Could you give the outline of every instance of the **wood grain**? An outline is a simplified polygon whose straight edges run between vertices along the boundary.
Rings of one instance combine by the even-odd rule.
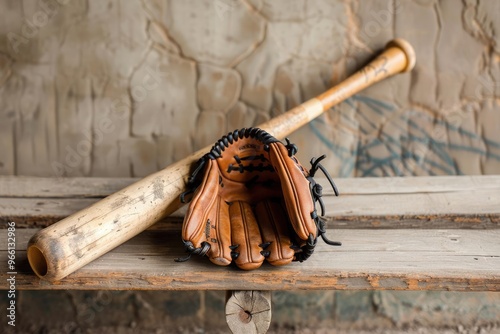
[[[226,291],[226,305],[225,307],[226,321],[232,333],[237,334],[262,334],[267,333],[271,322],[272,313],[271,308],[271,291],[243,291]]]
[[[135,180],[131,179],[93,178],[58,179],[29,177],[14,178],[0,176],[0,221],[16,221],[17,289],[143,289],[190,290],[194,289],[245,290],[338,289],[455,290],[461,291],[500,290],[500,210],[499,206],[500,176],[448,176],[443,177],[375,178],[336,179],[342,196],[336,197],[325,187],[325,198],[330,229],[327,233],[331,239],[342,241],[343,247],[329,247],[320,242],[313,257],[306,262],[278,268],[267,265],[255,272],[245,272],[232,267],[217,267],[202,258],[194,258],[183,264],[174,263],[173,259],[184,255],[180,237],[181,211],[154,226],[154,230],[146,231],[59,282],[51,284],[38,279],[32,272],[28,264],[25,251],[28,240],[38,229],[21,227],[49,224],[87,206]],[[6,259],[6,243],[0,243],[0,259]],[[7,271],[5,260],[1,260],[0,269],[4,276]],[[5,239],[6,230],[0,230],[0,238]],[[29,220],[25,226],[19,223]]]
[[[359,290],[443,290],[466,291],[500,291],[500,229],[488,230],[451,230],[421,229],[417,230],[403,229],[386,230],[376,229],[343,229],[326,231],[329,237],[344,242],[342,247],[331,247],[320,241],[313,256],[306,262],[279,267],[264,265],[261,269],[247,272],[233,267],[217,267],[205,258],[194,257],[187,263],[175,263],[174,258],[185,255],[180,239],[180,230],[174,229],[148,230],[58,282],[51,283],[38,279],[29,267],[25,251],[28,240],[38,229],[18,229],[16,239],[17,243],[16,262],[16,285],[18,289],[123,289],[146,290],[267,290],[324,289]],[[0,253],[0,289],[6,289],[6,246],[2,242]],[[0,239],[5,240],[6,230],[0,230]]]
[[[429,193],[459,192],[465,195],[472,190],[485,189],[500,190],[500,175],[477,175],[449,176],[388,177],[338,178],[334,178],[337,185],[343,195],[364,194]],[[0,176],[0,197],[29,197],[46,198],[105,197],[139,180],[139,178],[85,177],[63,178],[22,176]],[[314,178],[323,184],[327,184],[326,179],[319,176]],[[332,194],[330,187],[324,187],[324,194]]]
[[[480,229],[500,228],[500,176],[482,176],[407,177],[403,178],[342,178],[335,181],[342,195],[334,197],[326,179],[317,178],[318,182],[324,185],[324,199],[326,206],[326,217],[329,227],[342,228],[468,228]],[[137,179],[117,178],[65,178],[57,179],[49,178],[0,176],[0,222],[14,221],[21,226],[47,226],[72,214],[88,206],[135,181]],[[186,208],[182,208],[160,222],[165,224],[180,223]]]
[[[102,198],[123,188],[140,179],[134,178],[126,178],[82,177],[66,178],[44,177],[20,176],[0,176],[0,197],[23,198],[31,197],[42,198]]]

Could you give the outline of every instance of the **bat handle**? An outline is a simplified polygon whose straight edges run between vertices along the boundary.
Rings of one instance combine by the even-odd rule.
[[[298,129],[320,115],[327,110],[343,101],[366,88],[386,78],[398,73],[411,71],[415,65],[416,61],[415,53],[413,48],[408,42],[403,39],[398,38],[391,41],[386,45],[385,50],[369,63],[340,83],[321,94],[282,114],[260,125],[259,127],[281,139]]]
[[[326,110],[330,108],[367,87],[372,85],[386,78],[398,73],[411,71],[415,65],[416,61],[415,53],[413,47],[404,39],[397,38],[389,42],[386,46],[385,50],[372,61],[368,64],[352,75],[340,84],[331,88],[317,97],[323,105],[323,109]]]

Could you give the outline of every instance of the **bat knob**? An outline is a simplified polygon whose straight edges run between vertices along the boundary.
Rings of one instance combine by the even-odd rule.
[[[386,45],[386,49],[393,47],[399,48],[406,56],[407,62],[405,68],[401,71],[403,72],[407,72],[411,71],[414,67],[416,63],[416,57],[414,49],[411,44],[407,41],[401,38],[397,38],[392,40]]]

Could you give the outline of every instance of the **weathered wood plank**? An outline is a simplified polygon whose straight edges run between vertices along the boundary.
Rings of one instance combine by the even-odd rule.
[[[500,230],[376,230],[328,230],[327,235],[344,243],[342,247],[331,247],[320,241],[313,256],[306,262],[277,267],[266,265],[255,271],[243,271],[233,267],[219,267],[212,264],[205,258],[194,257],[187,263],[175,263],[174,258],[184,255],[179,231],[175,229],[146,231],[64,279],[53,284],[37,279],[29,267],[25,252],[27,240],[37,229],[17,229],[16,284],[18,289],[116,289],[161,290],[250,290],[334,289],[353,290],[388,289],[405,290],[500,291]],[[6,288],[6,246],[2,243],[0,254],[0,289]],[[0,237],[5,240],[5,230],[0,232]]]
[[[366,194],[427,193],[437,193],[456,192],[461,193],[465,196],[468,192],[479,189],[495,189],[500,191],[500,175],[470,175],[454,176],[429,176],[407,177],[374,177],[352,178],[343,178],[335,179],[335,182],[339,189],[341,194]],[[321,184],[328,185],[325,181],[321,180]],[[324,187],[326,191],[330,191],[329,187]]]
[[[463,198],[453,202],[448,206],[439,204],[432,195],[414,195],[407,194],[399,196],[381,195],[330,197],[325,197],[327,226],[331,228],[383,228],[387,229],[400,228],[470,228],[477,229],[500,228],[500,215],[497,196],[492,196],[482,205],[476,202],[475,207],[473,201],[469,207]],[[0,223],[14,221],[20,227],[40,226],[44,227],[54,223],[100,200],[100,198],[82,198],[78,199],[70,198],[2,198],[0,204]],[[169,224],[181,222],[187,207],[183,207],[160,222]],[[478,192],[474,195],[483,197],[491,195],[489,191],[485,193]],[[456,209],[464,211],[471,211],[469,212],[452,211]],[[477,213],[472,210],[477,208]]]
[[[121,189],[138,180],[135,178],[104,178],[96,177],[88,178],[84,177],[66,178],[26,177],[28,176],[2,176],[0,179],[0,197],[23,198],[35,197],[36,198],[100,198],[104,197]]]
[[[500,190],[500,175],[476,175],[472,176],[393,177],[339,178],[334,180],[340,191],[341,195],[367,194],[395,194],[418,193],[445,193],[454,192],[461,193],[464,197],[469,192],[480,189]],[[38,197],[42,198],[77,197],[103,197],[119,190],[140,179],[138,178],[116,178],[92,177],[54,178],[19,176],[0,176],[0,197]],[[317,181],[324,186],[325,195],[333,194],[325,178],[316,177]]]
[[[324,200],[327,209],[325,217],[330,228],[473,228],[477,229],[500,228],[500,176],[449,176],[443,177],[340,179],[336,180],[342,195],[336,198],[325,186]],[[47,226],[70,215],[137,180],[124,178],[64,178],[58,179],[19,177],[0,177],[0,222],[14,221],[20,225],[35,224],[39,226]],[[166,220],[177,222],[182,218],[185,208],[183,208]],[[324,185],[326,180],[320,180]]]
[[[500,228],[500,189],[474,189],[467,193],[447,191],[443,192],[390,193],[345,195],[337,197],[327,196],[325,202],[327,219],[336,221],[336,226],[349,228],[351,224],[355,227],[360,227],[359,222],[370,223],[362,226],[367,226],[386,228],[399,228],[403,227],[426,228]]]

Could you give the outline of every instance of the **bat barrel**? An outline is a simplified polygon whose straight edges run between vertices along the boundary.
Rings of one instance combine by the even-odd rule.
[[[41,278],[52,281],[60,280],[80,268],[118,246],[146,229],[162,218],[172,213],[181,206],[179,196],[185,187],[185,181],[190,172],[190,168],[206,151],[201,150],[196,153],[116,192],[86,208],[71,215],[64,219],[37,232],[29,241],[27,252],[28,260],[34,272]]]
[[[176,163],[147,177],[60,221],[36,233],[29,241],[27,252],[29,263],[35,273],[41,278],[53,281],[63,278],[143,231],[162,218],[172,213],[181,206],[179,196],[184,190],[192,165],[212,147],[207,147]],[[276,137],[282,139],[333,106],[371,85],[396,73],[410,71],[415,63],[415,54],[410,44],[403,40],[397,39],[390,42],[383,53],[369,64],[339,84],[320,95],[259,126]]]

